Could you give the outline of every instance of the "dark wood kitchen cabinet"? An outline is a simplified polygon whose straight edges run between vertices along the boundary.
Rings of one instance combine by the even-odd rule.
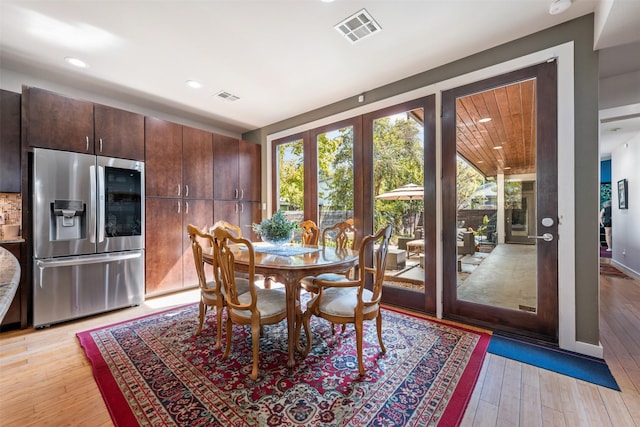
[[[238,224],[242,229],[243,236],[253,239],[258,237],[251,231],[251,224],[260,221],[261,217],[260,189],[261,169],[261,146],[249,142],[226,136],[214,134],[214,220],[225,220],[234,224]]]
[[[183,175],[182,179],[183,187],[183,197],[190,199],[213,199],[213,133],[185,126],[183,126],[182,157],[182,165]]]
[[[213,200],[187,200],[179,198],[146,198],[146,213],[145,247],[146,295],[151,296],[198,286],[198,280],[195,272],[193,258],[189,239],[186,233],[186,224],[193,224],[202,228],[211,226],[213,218]]]
[[[98,104],[94,104],[95,146],[95,153],[98,155],[143,161],[145,157],[144,146],[144,116],[139,114],[111,107]]]
[[[145,117],[145,179],[146,187],[145,191],[147,197],[182,197],[182,125],[150,117]]]
[[[24,117],[26,139],[29,146],[93,154],[135,160],[144,160],[144,116],[124,110],[90,102],[71,98],[39,88],[25,87],[23,91]]]
[[[27,143],[31,147],[47,148],[86,153],[94,153],[94,130],[93,103],[67,97],[42,89],[30,87],[24,87],[22,92],[23,114],[23,129]]]
[[[27,275],[26,266],[27,255],[22,253],[26,248],[24,243],[3,243],[1,246],[10,252],[19,261],[21,269],[21,274],[19,286],[16,292],[13,300],[0,326],[0,331],[15,329],[19,328],[24,330],[28,325],[28,313],[29,289],[26,280]]]
[[[182,234],[182,200],[178,198],[147,198],[145,208],[146,225],[145,230],[145,273],[146,295],[151,295],[181,289],[182,285]]]
[[[213,225],[213,135],[209,132],[153,118],[145,118],[146,185],[146,296],[155,295],[197,286],[198,280],[194,268],[190,242],[186,233],[186,225],[191,224],[207,229]]]
[[[21,123],[21,94],[0,90],[0,192],[7,193],[20,193],[21,189],[21,133],[20,129]]]

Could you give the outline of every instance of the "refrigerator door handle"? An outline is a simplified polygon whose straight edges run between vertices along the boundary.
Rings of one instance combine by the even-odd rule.
[[[97,194],[98,210],[97,233],[98,243],[105,241],[105,171],[103,166],[98,166],[98,181]]]
[[[89,236],[89,240],[92,244],[96,242],[96,212],[95,203],[97,191],[96,190],[96,179],[95,166],[91,164],[90,169],[90,189],[89,214],[89,228],[88,232]]]
[[[36,263],[37,267],[41,269],[55,267],[73,266],[80,265],[92,264],[119,261],[138,258],[142,257],[142,252],[138,251],[133,252],[113,253],[96,256],[91,256],[75,257],[63,259],[57,259],[37,260]]]

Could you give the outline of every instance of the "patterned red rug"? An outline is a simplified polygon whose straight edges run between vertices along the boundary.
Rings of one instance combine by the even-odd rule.
[[[314,336],[312,352],[304,359],[298,354],[296,366],[291,372],[287,371],[286,322],[266,327],[260,346],[260,376],[256,382],[247,377],[251,369],[251,345],[248,330],[235,326],[231,357],[221,361],[222,350],[213,350],[214,338],[213,315],[208,315],[209,322],[199,337],[194,336],[197,323],[197,304],[78,334],[78,338],[93,366],[94,376],[116,426],[146,425],[165,426],[372,426],[458,425],[466,408],[481,368],[490,338],[488,334],[465,330],[390,310],[383,310],[383,339],[387,348],[385,356],[379,353],[375,323],[366,324],[364,351],[366,376],[358,377],[354,330],[352,326],[332,336],[330,325],[323,320],[314,318],[311,326]]]

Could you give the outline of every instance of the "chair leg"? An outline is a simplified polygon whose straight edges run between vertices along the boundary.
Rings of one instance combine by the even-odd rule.
[[[383,343],[382,336],[382,315],[380,311],[379,310],[376,320],[376,325],[379,342],[382,354],[386,353],[386,349]]]
[[[225,351],[222,357],[223,361],[224,360],[228,357],[230,350],[231,346],[232,330],[232,322],[230,318],[230,317],[227,318],[226,327],[226,346]]]
[[[309,353],[311,346],[310,319],[310,312],[303,313],[299,307],[296,314],[296,330],[295,334],[296,344],[297,351],[299,351],[304,357]],[[301,329],[302,325],[304,328],[306,339],[306,346],[301,348],[299,340]]]
[[[216,344],[214,345],[214,349],[217,350],[221,348],[222,346],[222,315],[223,307],[222,305],[219,301],[216,305],[216,325],[217,333]]]
[[[259,349],[260,332],[262,328],[260,324],[252,321],[251,328],[252,339],[253,361],[252,371],[249,378],[256,380],[258,376],[258,371]]]
[[[365,371],[363,361],[363,325],[362,320],[358,321],[356,320],[354,324],[356,336],[357,352],[359,372],[361,376],[365,375]]]
[[[202,329],[205,316],[207,310],[207,306],[204,304],[202,300],[201,300],[199,304],[199,325],[195,335],[197,336],[201,334]]]

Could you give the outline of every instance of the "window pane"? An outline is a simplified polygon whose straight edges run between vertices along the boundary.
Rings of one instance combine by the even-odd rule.
[[[302,139],[277,145],[277,175],[278,209],[285,211],[295,211],[304,209],[304,173],[303,150],[303,142]]]
[[[318,163],[318,197],[319,227],[322,229],[353,217],[354,194],[353,155],[353,127],[349,127],[317,135]]]

